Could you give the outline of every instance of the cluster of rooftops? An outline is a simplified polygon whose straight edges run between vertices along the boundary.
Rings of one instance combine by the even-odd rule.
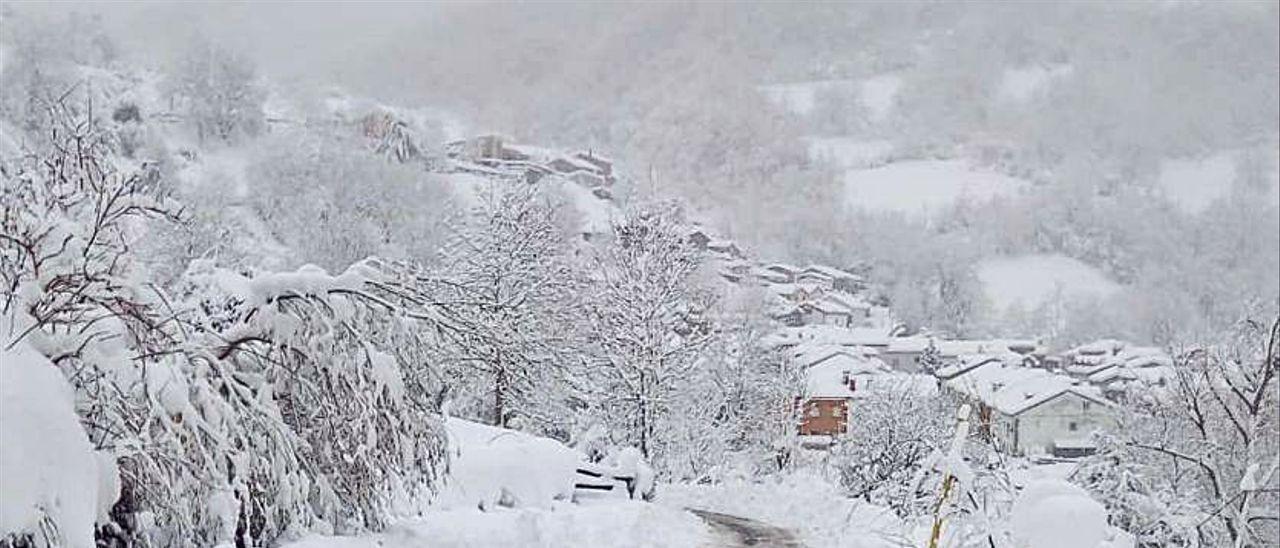
[[[1069,392],[1102,403],[1122,401],[1135,385],[1165,385],[1173,376],[1173,360],[1160,349],[1133,345],[1113,340],[1098,341],[1053,354],[1036,341],[1016,339],[942,340],[922,336],[896,337],[879,328],[844,329],[825,325],[780,328],[765,339],[768,345],[785,350],[808,378],[808,398],[855,398],[860,387],[868,387],[873,382],[911,382],[910,377],[932,379],[932,385],[984,404],[1012,416]]]
[[[454,161],[454,169],[483,175],[522,179],[529,183],[535,183],[546,177],[562,177],[591,190],[600,199],[612,199],[612,188],[616,180],[612,160],[589,150],[563,151],[534,146],[513,144],[500,135],[483,135],[469,139],[453,141],[445,144],[446,155]]]

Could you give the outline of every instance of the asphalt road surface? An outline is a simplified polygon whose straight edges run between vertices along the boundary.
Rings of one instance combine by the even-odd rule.
[[[705,521],[713,531],[713,538],[706,548],[778,547],[793,548],[803,548],[802,544],[791,531],[740,517],[697,509],[688,510]]]

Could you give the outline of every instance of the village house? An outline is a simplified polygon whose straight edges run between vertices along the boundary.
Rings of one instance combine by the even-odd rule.
[[[1081,346],[1064,353],[1061,359],[1067,374],[1075,378],[1084,380],[1101,388],[1103,395],[1113,401],[1125,401],[1132,391],[1152,387],[1163,387],[1172,381],[1174,374],[1173,361],[1161,348],[1132,346],[1120,341],[1104,340]]]
[[[946,392],[955,395],[974,406],[977,431],[990,439],[995,446],[1012,455],[1049,454],[1060,457],[1076,457],[1091,453],[1094,449],[1092,434],[1097,431],[1113,430],[1117,425],[1113,411],[1113,404],[1103,397],[1101,390],[1080,380],[1023,365],[1024,356],[1011,354],[1003,357],[973,357],[939,370],[939,378]]]
[[[836,301],[829,298],[824,298],[813,301],[804,302],[799,305],[803,324],[822,324],[848,328],[852,327],[854,318],[853,311]]]
[[[853,401],[859,390],[868,390],[877,377],[887,372],[888,368],[877,358],[845,349],[836,348],[821,352],[809,354],[808,358],[801,358],[805,373],[806,389],[801,409],[801,422],[799,426],[799,434],[807,436],[835,436],[846,433]]]
[[[724,258],[737,259],[741,259],[746,256],[737,245],[732,241],[720,239],[722,240],[710,240],[704,245],[708,251],[719,255]]]
[[[797,280],[797,276],[799,269],[790,265],[779,263],[766,265],[761,269],[773,276],[765,279],[768,281],[779,283],[795,283]]]
[[[808,278],[825,284],[828,289],[854,294],[865,289],[865,281],[861,276],[832,267],[823,265],[810,265],[798,274],[800,279]]]
[[[838,291],[833,291],[826,294],[824,298],[831,300],[850,310],[853,318],[853,325],[857,326],[866,323],[871,317],[871,304],[861,297]]]

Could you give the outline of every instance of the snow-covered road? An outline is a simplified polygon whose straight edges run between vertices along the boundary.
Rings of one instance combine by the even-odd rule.
[[[799,548],[804,546],[791,531],[748,519],[720,513],[694,509],[688,511],[703,519],[712,530],[713,536],[706,548],[772,547],[788,547]]]

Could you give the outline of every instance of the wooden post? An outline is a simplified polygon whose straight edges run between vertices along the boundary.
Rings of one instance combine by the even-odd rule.
[[[951,463],[960,458],[963,447],[968,435],[970,408],[969,404],[963,404],[957,414],[957,425],[955,434],[944,464],[946,474],[938,501],[935,506],[933,523],[928,548],[937,548],[941,533],[944,520],[949,512],[949,497],[956,481],[955,477],[951,470]]]

